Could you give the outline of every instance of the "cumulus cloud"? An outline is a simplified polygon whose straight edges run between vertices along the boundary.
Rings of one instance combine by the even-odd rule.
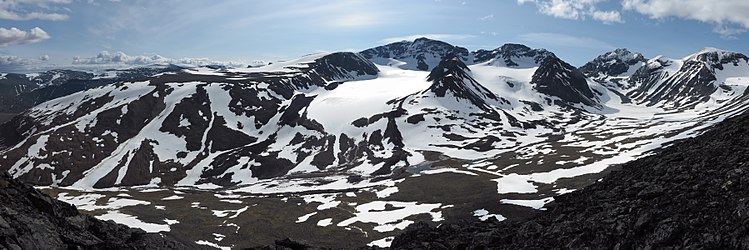
[[[66,20],[70,17],[66,14],[51,12],[44,12],[39,10],[52,11],[59,9],[60,8],[55,8],[55,5],[68,4],[72,2],[72,0],[2,0],[0,3],[0,19],[12,20],[14,21],[35,20],[42,20],[57,21]]]
[[[462,34],[418,34],[414,35],[394,37],[386,38],[379,41],[385,43],[391,43],[403,41],[412,41],[419,38],[425,37],[430,39],[441,40],[463,40],[470,39],[475,37],[474,35]]]
[[[11,45],[20,44],[24,44],[35,43],[51,38],[45,31],[38,27],[33,28],[28,31],[24,31],[14,27],[9,29],[4,28],[0,27],[0,47],[6,47]]]
[[[231,67],[245,67],[249,64],[243,62],[231,61],[223,61],[213,60],[206,58],[169,58],[158,55],[142,55],[132,56],[120,51],[114,52],[102,51],[94,57],[74,57],[72,63],[75,65],[83,65],[107,67],[118,67],[139,66],[157,64],[172,64],[190,66],[221,65]]]
[[[0,55],[0,72],[5,72],[26,73],[36,71],[41,71],[48,68],[47,61],[39,59],[32,59],[15,56],[7,55]]]
[[[620,23],[624,22],[619,11],[615,10],[602,11],[598,9],[597,5],[606,0],[517,0],[518,4],[522,5],[527,3],[534,4],[541,13],[558,18],[578,20],[581,19],[590,18],[607,24]]]
[[[727,37],[742,33],[749,29],[749,1],[745,0],[722,0],[718,1],[710,0],[622,0],[622,5],[625,10],[632,10],[647,16],[653,19],[660,19],[670,17],[675,17],[715,24],[716,28],[713,31]]]

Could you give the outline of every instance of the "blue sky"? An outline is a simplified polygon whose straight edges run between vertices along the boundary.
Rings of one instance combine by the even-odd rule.
[[[743,0],[422,0],[397,1],[393,0],[364,1],[280,0],[143,0],[0,0],[0,71],[30,71],[58,67],[104,67],[164,61],[193,64],[218,63],[240,65],[259,60],[269,61],[293,58],[320,51],[357,51],[399,40],[425,36],[444,41],[473,50],[495,48],[510,42],[548,49],[574,65],[580,65],[605,52],[620,47],[643,53],[647,57],[662,55],[677,58],[686,56],[704,47],[715,47],[748,54],[749,1]]]

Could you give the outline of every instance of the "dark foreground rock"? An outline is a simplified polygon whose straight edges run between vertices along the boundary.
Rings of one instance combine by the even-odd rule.
[[[12,179],[7,173],[1,172],[0,177],[0,250],[67,249],[195,249],[201,247],[188,242],[184,243],[161,234],[147,233],[139,229],[133,229],[126,226],[109,221],[102,221],[88,215],[81,215],[73,205],[58,201],[36,190],[31,186]]]
[[[393,241],[392,247],[396,249],[650,249],[749,249],[749,115],[745,114],[725,121],[700,136],[681,141],[650,156],[623,165],[621,170],[615,171],[602,180],[578,191],[557,197],[545,213],[529,220],[509,222],[487,222],[464,225],[447,224],[436,229],[420,222],[411,226]]]

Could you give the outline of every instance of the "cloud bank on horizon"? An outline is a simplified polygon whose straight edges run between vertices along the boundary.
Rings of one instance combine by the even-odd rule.
[[[248,1],[238,0],[215,1],[141,0],[2,0],[0,4],[0,72],[32,71],[62,67],[81,68],[128,67],[151,64],[212,65],[243,67],[259,59],[269,60],[288,59],[317,51],[357,51],[387,43],[424,37],[441,40],[472,49],[492,49],[508,42],[518,42],[551,50],[573,64],[581,64],[612,48],[625,47],[648,54],[664,53],[682,56],[707,45],[747,53],[745,42],[749,29],[749,0],[530,0],[496,1],[454,0],[379,1],[269,0]]]

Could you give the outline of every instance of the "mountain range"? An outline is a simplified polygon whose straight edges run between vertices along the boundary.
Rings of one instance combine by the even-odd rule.
[[[138,187],[185,188],[247,194],[287,195],[314,192],[333,193],[335,201],[352,189],[379,192],[370,202],[394,199],[427,202],[420,196],[402,191],[419,181],[457,185],[466,176],[475,176],[493,189],[487,199],[496,199],[497,207],[489,207],[487,201],[453,204],[459,196],[433,202],[443,204],[428,212],[442,213],[450,220],[462,216],[500,219],[522,217],[517,207],[540,210],[556,196],[593,184],[617,165],[646,156],[677,140],[695,136],[716,123],[744,112],[749,104],[745,91],[749,81],[749,58],[740,53],[707,48],[677,60],[660,56],[648,59],[641,54],[623,49],[606,52],[578,69],[546,49],[535,49],[519,44],[505,44],[493,50],[472,51],[437,40],[422,38],[354,52],[320,53],[258,67],[238,68],[156,68],[131,74],[118,73],[105,77],[70,71],[53,71],[33,76],[4,74],[2,79],[16,85],[0,85],[17,91],[5,98],[8,113],[21,112],[0,127],[0,170],[8,171],[13,177],[36,185],[91,189]],[[34,94],[62,86],[83,86],[48,95]],[[379,225],[406,225],[414,222],[404,218]],[[334,219],[338,227],[347,227],[346,218]],[[42,96],[42,103],[30,96]]]

